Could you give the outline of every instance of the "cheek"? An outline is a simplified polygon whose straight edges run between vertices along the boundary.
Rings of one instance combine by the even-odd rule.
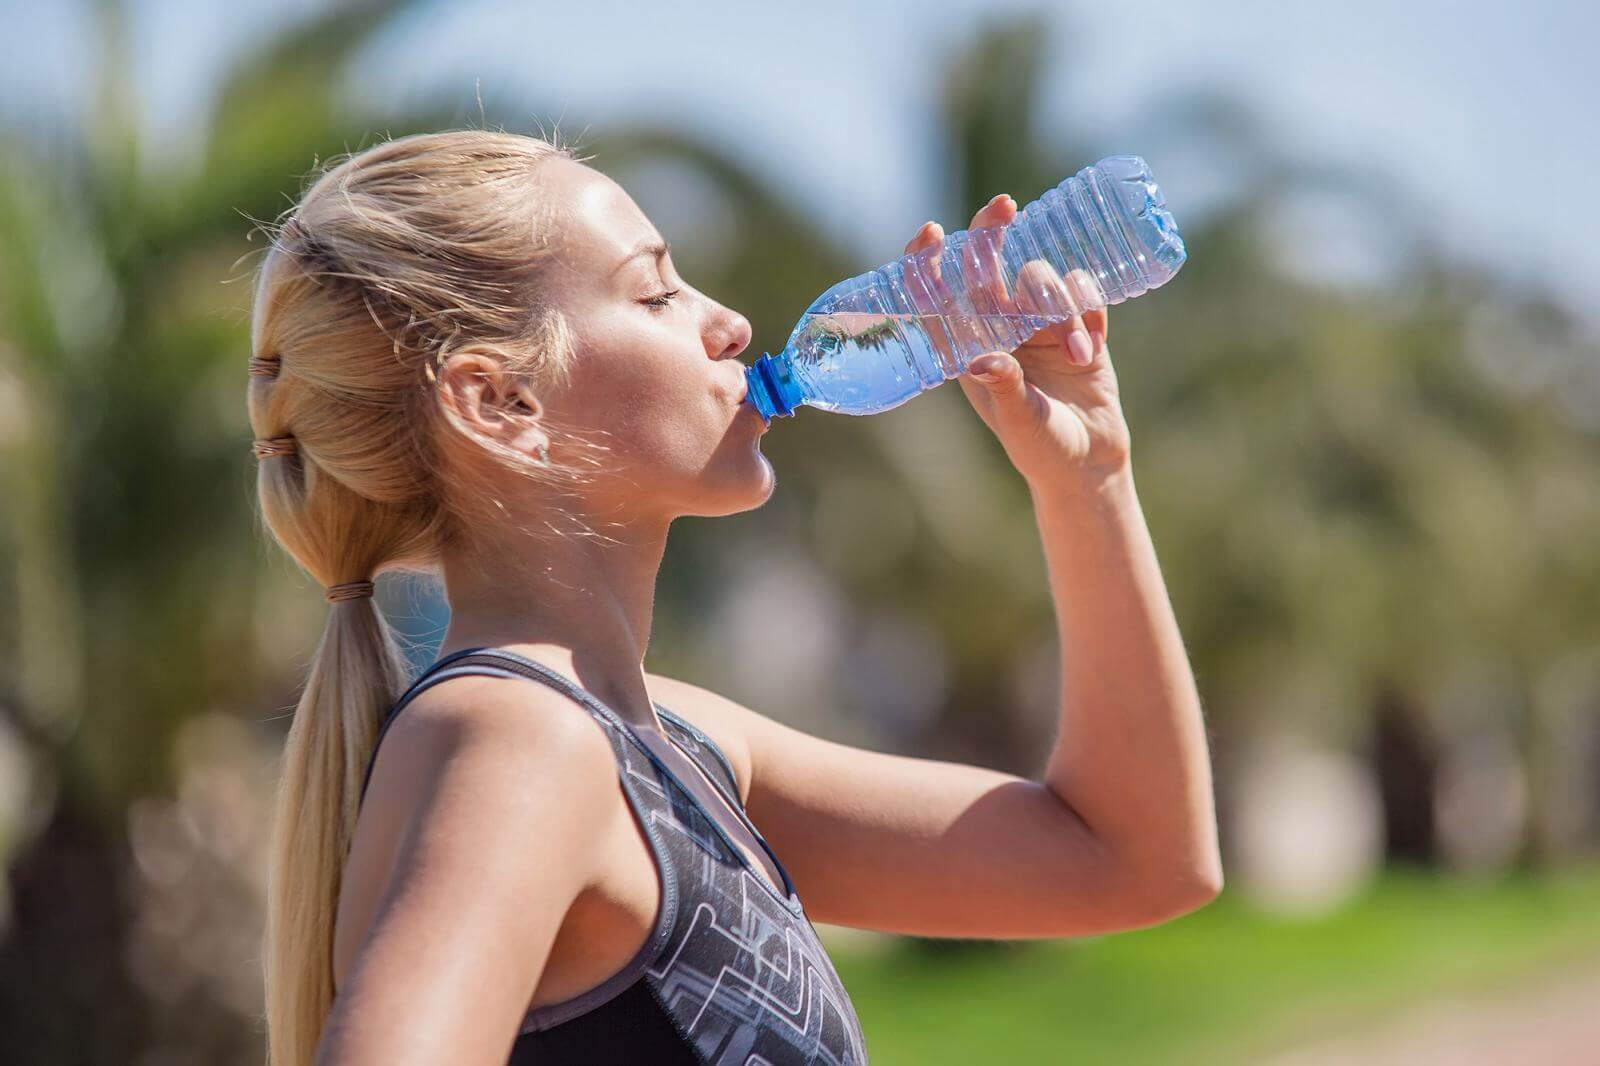
[[[612,429],[615,423],[632,422],[656,408],[662,401],[662,393],[670,391],[675,374],[661,351],[659,333],[630,320],[628,312],[609,311],[582,317],[574,376],[575,406],[581,406],[593,425]]]
[[[574,395],[574,422],[605,432],[599,439],[610,447],[617,460],[633,468],[698,470],[726,427],[717,421],[703,351],[678,352],[682,339],[663,337],[661,331],[615,329],[591,335],[593,343],[580,351],[581,397]]]

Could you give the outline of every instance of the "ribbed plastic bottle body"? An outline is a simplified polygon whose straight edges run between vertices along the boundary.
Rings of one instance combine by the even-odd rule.
[[[961,231],[947,236],[938,252],[918,252],[838,284],[821,295],[801,318],[781,354],[764,356],[747,370],[750,398],[765,417],[790,414],[800,403],[840,413],[869,414],[887,410],[963,371],[971,359],[984,352],[1015,349],[1041,328],[1087,310],[1133,298],[1170,280],[1185,260],[1183,241],[1145,162],[1134,156],[1113,156],[1079,172],[1025,207],[1008,226]]]

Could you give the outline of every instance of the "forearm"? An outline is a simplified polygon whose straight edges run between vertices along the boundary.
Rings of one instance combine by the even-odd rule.
[[[1031,486],[1058,624],[1062,679],[1060,730],[1046,768],[1045,782],[1123,863],[1180,891],[1221,883],[1211,772],[1199,697],[1129,468],[1091,487],[1070,482]]]

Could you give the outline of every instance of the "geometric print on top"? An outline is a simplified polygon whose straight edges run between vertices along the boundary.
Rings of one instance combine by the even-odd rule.
[[[464,674],[522,677],[551,685],[582,704],[601,725],[612,745],[624,794],[642,825],[661,879],[662,901],[652,933],[632,960],[603,984],[570,1000],[530,1010],[520,1027],[510,1062],[544,1062],[539,1045],[563,1046],[561,1026],[574,1033],[625,992],[638,993],[641,983],[689,1050],[684,1060],[720,1066],[785,1066],[802,1063],[855,1066],[867,1064],[864,1038],[852,1002],[807,915],[786,870],[740,804],[734,774],[724,754],[706,734],[659,703],[654,704],[669,739],[703,771],[782,873],[783,894],[762,877],[695,797],[637,736],[631,726],[595,696],[558,671],[504,648],[462,649],[433,664],[396,704],[395,711],[430,684]]]

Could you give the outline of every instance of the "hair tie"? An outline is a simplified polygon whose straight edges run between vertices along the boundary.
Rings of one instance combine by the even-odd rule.
[[[248,361],[249,375],[272,378],[278,375],[280,363],[280,357],[274,356],[261,356],[251,355]]]
[[[328,588],[325,593],[325,599],[331,603],[368,597],[374,594],[375,585],[370,579],[333,585]]]
[[[287,435],[274,438],[252,440],[252,452],[257,459],[262,459],[274,456],[295,454],[297,450],[294,436]]]

